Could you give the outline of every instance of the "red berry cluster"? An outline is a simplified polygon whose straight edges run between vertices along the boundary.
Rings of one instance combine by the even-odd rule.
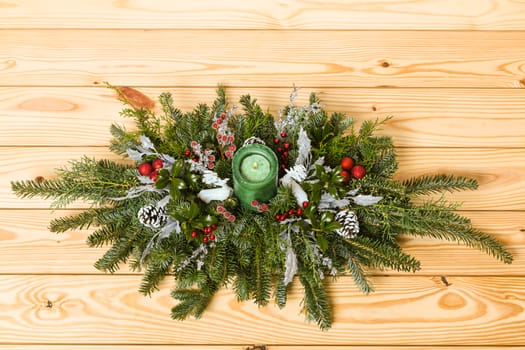
[[[220,214],[226,219],[230,222],[233,223],[235,220],[236,219],[234,215],[230,212],[223,206],[222,205],[218,205],[216,209],[219,214]]]
[[[361,165],[356,165],[353,159],[349,157],[342,158],[340,163],[342,170],[340,174],[343,178],[343,182],[344,184],[348,183],[351,177],[355,179],[362,179],[366,174],[365,168]]]
[[[191,151],[188,149],[184,151],[184,155],[189,158],[192,157],[192,161],[196,163],[200,163],[204,168],[213,169],[215,165],[215,156],[213,155],[213,151],[207,148],[203,150],[200,144],[195,141],[191,141],[190,145],[192,149]]]
[[[140,164],[139,165],[137,169],[139,173],[143,176],[147,176],[155,182],[157,181],[159,173],[159,170],[163,167],[164,163],[162,159],[157,158],[150,162],[144,162]]]
[[[257,201],[258,200],[254,200],[251,202],[251,206],[258,209],[257,210],[260,212],[263,212],[268,211],[269,208],[267,204],[266,203],[262,203],[262,204]]]
[[[211,127],[217,131],[217,139],[219,144],[225,148],[224,155],[230,161],[233,157],[236,147],[233,143],[235,139],[233,132],[228,128],[228,122],[229,114],[222,112],[219,117],[214,120]]]
[[[276,138],[275,137],[274,142],[277,147],[276,150],[278,154],[279,158],[280,166],[281,170],[287,169],[286,168],[288,164],[289,150],[292,144],[286,141],[287,136],[288,136],[286,132],[281,132],[280,134],[280,138]]]
[[[295,208],[289,209],[289,210],[282,213],[279,213],[275,215],[275,219],[278,221],[283,221],[289,217],[298,216],[296,217],[301,217],[303,214],[303,208],[307,208],[309,204],[310,203],[306,201],[302,203],[302,208]]]
[[[212,233],[217,229],[217,227],[214,223],[212,225],[204,227],[202,230],[196,229],[191,232],[191,237],[195,239],[200,236],[201,231],[202,233],[202,243],[206,243],[210,241],[214,241],[216,238],[215,234]]]

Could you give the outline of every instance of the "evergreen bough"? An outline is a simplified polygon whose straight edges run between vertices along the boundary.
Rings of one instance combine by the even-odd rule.
[[[352,120],[340,113],[326,114],[314,93],[307,107],[295,107],[295,89],[278,123],[248,95],[240,97],[241,110],[228,108],[224,88],[219,87],[214,105],[199,104],[193,111],[184,112],[175,107],[170,93],[160,94],[161,116],[154,115],[150,100],[134,89],[112,87],[127,106],[121,115],[135,119],[137,130],[129,131],[118,125],[112,125],[111,150],[120,155],[141,146],[144,137],[153,142],[156,152],[174,157],[173,165],[152,188],[164,187],[165,191],[145,191],[136,196],[129,196],[129,190],[141,185],[136,166],[84,157],[59,170],[56,178],[42,181],[14,181],[11,188],[20,197],[54,198],[52,207],[65,207],[77,200],[89,201],[93,206],[78,214],[53,220],[49,228],[54,232],[94,228],[86,242],[93,247],[110,245],[109,249],[94,265],[102,271],[116,272],[121,263],[129,262],[132,269],[146,271],[139,291],[147,295],[158,289],[159,282],[169,274],[175,279],[176,286],[171,295],[179,302],[170,312],[176,320],[201,316],[215,293],[222,287],[229,286],[234,290],[239,301],[252,299],[262,307],[273,299],[280,308],[286,305],[288,282],[282,277],[293,272],[304,288],[303,306],[307,319],[313,320],[323,329],[331,328],[332,312],[325,285],[326,275],[349,274],[364,293],[372,292],[373,288],[366,274],[368,268],[415,272],[421,267],[418,260],[403,252],[396,239],[400,234],[433,238],[457,242],[476,248],[506,263],[511,263],[512,255],[494,238],[472,227],[470,220],[455,213],[457,205],[442,199],[415,204],[414,199],[423,195],[477,188],[476,180],[460,176],[430,174],[399,182],[391,178],[398,166],[391,137],[374,137],[374,131],[388,120],[366,121],[356,130]],[[312,144],[309,150],[310,166],[307,179],[300,184],[308,196],[308,206],[301,208],[302,214],[276,220],[285,210],[301,207],[290,188],[281,184],[275,197],[269,202],[267,211],[258,212],[242,209],[234,195],[223,201],[206,203],[198,199],[197,194],[201,189],[212,187],[202,183],[202,173],[191,171],[191,161],[184,155],[194,141],[215,154],[215,172],[221,178],[232,178],[231,161],[216,138],[217,129],[212,124],[222,116],[228,116],[228,128],[235,135],[234,146],[238,150],[247,138],[256,136],[278,152],[274,140],[284,131],[290,144],[288,164],[293,164],[300,152],[299,135],[304,131]],[[166,206],[168,217],[179,223],[179,230],[172,229],[160,236],[160,231],[142,224],[136,214],[144,206],[158,204],[167,193],[171,196]],[[334,219],[337,210],[352,210],[359,220],[359,234],[348,240],[335,232],[341,227]],[[340,159],[348,156],[367,170],[365,178],[345,180],[341,175]],[[191,232],[210,225],[215,225],[215,241],[203,244],[201,235],[193,237]],[[349,197],[357,193],[380,199],[371,204],[359,205]],[[328,193],[332,205],[338,199],[348,199],[344,205],[321,209],[320,204]],[[236,218],[232,223],[219,211],[226,211]],[[151,161],[151,154],[136,162]]]

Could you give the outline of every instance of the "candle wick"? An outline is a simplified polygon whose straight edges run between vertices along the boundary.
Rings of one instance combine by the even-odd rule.
[[[253,168],[256,169],[258,168],[258,163],[256,162],[253,163]]]

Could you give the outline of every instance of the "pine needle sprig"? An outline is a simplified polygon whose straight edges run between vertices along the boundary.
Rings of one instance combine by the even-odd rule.
[[[473,190],[478,188],[478,184],[475,179],[459,176],[440,174],[434,175],[426,175],[405,180],[401,183],[405,186],[407,195],[421,195],[435,193],[440,193],[444,191],[450,192],[464,190]]]
[[[405,215],[401,218],[392,217],[396,226],[406,234],[462,243],[469,247],[476,248],[508,264],[512,262],[512,255],[508,250],[503,247],[501,243],[491,236],[483,232],[473,228],[467,219],[451,211],[437,210],[432,210],[427,207],[410,209],[411,215]]]
[[[173,262],[173,258],[171,256],[164,254],[164,256],[155,256],[148,265],[143,278],[140,287],[138,291],[146,295],[151,295],[154,291],[158,290],[158,286],[159,284],[169,272]]]
[[[176,320],[183,320],[191,316],[196,318],[200,318],[205,309],[211,301],[211,295],[208,293],[203,293],[202,290],[196,289],[176,289],[170,294],[175,300],[179,300],[178,304],[172,308],[171,313],[171,317]]]
[[[350,240],[346,240],[346,243],[358,258],[367,266],[374,268],[384,269],[386,268],[400,271],[411,272],[417,272],[420,268],[420,262],[410,255],[403,252],[399,249],[394,248],[380,241],[374,240],[364,236],[359,236]]]
[[[348,264],[348,269],[354,281],[359,288],[363,293],[368,294],[374,291],[374,289],[367,277],[365,272],[363,269],[359,260],[356,256],[349,256],[351,257],[347,260]]]
[[[116,272],[120,267],[120,263],[126,263],[133,251],[135,244],[134,236],[134,232],[121,230],[118,234],[119,238],[118,239],[113,246],[109,248],[103,256],[95,262],[94,266],[99,270],[112,273]]]
[[[113,202],[111,198],[123,196],[129,188],[137,184],[133,168],[128,165],[119,164],[108,160],[97,160],[83,156],[81,160],[70,162],[70,168],[62,168],[57,171],[58,177],[54,179],[47,179],[40,181],[35,180],[15,181],[11,183],[12,189],[19,197],[26,198],[40,197],[46,199],[53,199],[52,208],[62,208],[79,199],[90,201],[94,205],[102,205]]]
[[[332,323],[332,312],[330,303],[324,286],[322,282],[315,279],[308,273],[299,273],[299,279],[304,289],[304,293],[303,306],[306,312],[307,318],[316,322],[319,327],[323,330],[326,330],[330,328]]]

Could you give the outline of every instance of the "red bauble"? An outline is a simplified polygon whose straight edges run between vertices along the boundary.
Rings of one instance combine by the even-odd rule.
[[[281,132],[280,136],[282,137],[280,138],[286,138],[287,137],[287,133],[285,132]]]
[[[283,144],[284,148],[284,149],[288,150],[290,148],[291,144],[287,142]]]
[[[280,139],[279,138],[275,138],[274,141],[274,142],[276,145],[280,143]]]
[[[351,173],[352,177],[353,177],[356,179],[361,179],[366,175],[366,171],[364,167],[360,165],[356,165],[352,168]]]
[[[302,216],[303,212],[303,209],[299,208],[296,210],[296,212],[298,216]]]
[[[192,231],[191,233],[191,237],[194,238],[196,238],[198,234],[196,231]]]
[[[205,235],[202,239],[203,243],[207,243],[208,241],[208,237],[206,236]]]
[[[213,241],[214,241],[216,237],[215,236],[214,234],[210,234],[209,237],[210,240]]]
[[[344,157],[343,159],[342,157],[340,164],[343,170],[350,171],[354,165],[354,161],[352,158],[348,157]]]
[[[159,169],[163,167],[164,163],[162,159],[158,159],[158,158],[152,161],[152,165],[153,169]]]
[[[158,177],[159,174],[157,170],[153,171],[149,176],[151,180],[152,179],[155,183],[157,181]]]
[[[351,174],[347,170],[343,170],[340,172],[340,176],[343,177],[342,182],[344,184],[348,183],[350,179]]]
[[[145,176],[149,176],[152,173],[153,169],[152,165],[150,163],[146,162],[142,163],[138,166],[138,171],[141,175]]]
[[[302,205],[303,208],[307,208],[309,206],[309,202],[308,201],[304,201],[302,204]]]
[[[185,156],[188,157],[191,155],[191,151],[189,150],[185,150],[184,153]]]

